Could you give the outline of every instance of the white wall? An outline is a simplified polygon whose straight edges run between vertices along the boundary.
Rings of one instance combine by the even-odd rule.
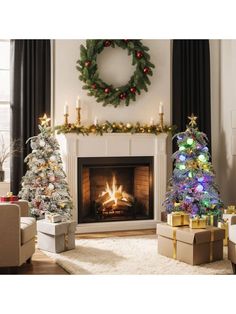
[[[236,40],[221,40],[221,44],[220,65],[221,69],[220,92],[220,126],[219,131],[220,131],[218,152],[220,172],[220,188],[223,199],[226,205],[232,204],[236,204],[236,153],[235,149],[236,141],[236,128],[232,126],[232,121],[236,113]]]
[[[74,122],[76,118],[75,103],[78,94],[80,96],[82,104],[82,121],[85,125],[93,122],[95,115],[100,122],[106,120],[113,121],[134,122],[139,121],[145,123],[149,123],[151,116],[157,121],[158,117],[158,107],[161,100],[164,104],[165,122],[170,122],[170,97],[171,93],[170,89],[171,79],[171,57],[170,40],[143,40],[144,45],[147,45],[150,49],[151,60],[155,65],[154,74],[151,78],[151,84],[147,93],[144,90],[134,103],[132,101],[128,107],[124,106],[117,108],[111,106],[103,107],[101,103],[97,103],[94,97],[87,96],[86,91],[82,89],[83,83],[78,79],[79,73],[76,69],[76,62],[80,56],[80,45],[85,43],[85,40],[56,40],[54,44],[55,61],[54,66],[54,121],[55,125],[63,123],[63,108],[65,101],[69,101],[69,121]],[[119,48],[112,51],[112,48],[106,48],[99,56],[99,62],[101,70],[106,70],[102,76],[111,82],[116,78],[120,83],[124,79],[124,83],[128,80],[132,72],[127,55]]]

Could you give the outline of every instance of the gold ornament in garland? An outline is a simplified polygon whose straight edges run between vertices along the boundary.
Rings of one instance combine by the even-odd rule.
[[[97,102],[102,102],[104,106],[110,104],[116,107],[124,103],[127,107],[130,103],[130,101],[136,101],[136,94],[140,95],[142,90],[148,91],[147,86],[151,84],[149,77],[153,74],[152,70],[155,66],[150,61],[150,55],[146,52],[150,49],[142,44],[141,40],[86,40],[86,47],[81,44],[80,51],[80,60],[77,61],[77,68],[80,73],[79,79],[86,84],[82,88],[88,90],[88,95],[96,98]],[[97,56],[107,47],[114,47],[116,46],[125,49],[132,58],[132,65],[137,66],[133,74],[127,84],[116,88],[108,82],[102,81],[99,75],[97,64]]]
[[[75,124],[70,124],[72,123],[67,124],[59,125],[55,127],[56,132],[59,134],[73,133],[85,135],[93,134],[97,135],[101,135],[109,133],[129,133],[133,134],[138,133],[146,133],[153,134],[157,135],[161,133],[169,133],[173,134],[176,130],[176,126],[171,126],[165,125],[161,128],[160,125],[153,125],[143,124],[143,125],[138,122],[134,123],[122,123],[112,122],[106,121],[106,122],[99,124],[94,125],[94,124],[87,126],[79,126]]]

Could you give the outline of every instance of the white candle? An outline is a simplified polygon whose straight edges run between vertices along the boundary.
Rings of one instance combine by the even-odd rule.
[[[154,124],[154,120],[152,116],[150,120],[150,125],[153,125]]]
[[[64,114],[68,114],[68,102],[65,102],[64,109]]]
[[[163,103],[161,101],[159,107],[159,112],[160,114],[163,113]]]
[[[81,97],[77,96],[76,107],[76,108],[80,108],[80,98]]]
[[[94,119],[94,125],[96,126],[98,122],[98,120],[96,116]]]

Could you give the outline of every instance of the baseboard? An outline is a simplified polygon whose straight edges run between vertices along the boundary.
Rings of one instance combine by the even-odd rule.
[[[152,229],[156,228],[156,224],[161,221],[153,220],[143,220],[141,221],[128,221],[110,222],[94,223],[78,224],[76,230],[76,234],[89,233],[101,232],[118,231],[138,230],[147,229]]]

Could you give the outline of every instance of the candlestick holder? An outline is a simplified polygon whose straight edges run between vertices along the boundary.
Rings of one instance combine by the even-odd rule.
[[[81,122],[81,107],[76,107],[77,115],[76,125],[79,126],[80,126]]]
[[[159,118],[160,116],[159,121],[160,119],[159,126],[161,130],[162,131],[163,131],[164,125],[164,113],[159,113]]]
[[[67,113],[65,114],[64,115],[64,125],[68,125],[68,118],[69,114]]]

